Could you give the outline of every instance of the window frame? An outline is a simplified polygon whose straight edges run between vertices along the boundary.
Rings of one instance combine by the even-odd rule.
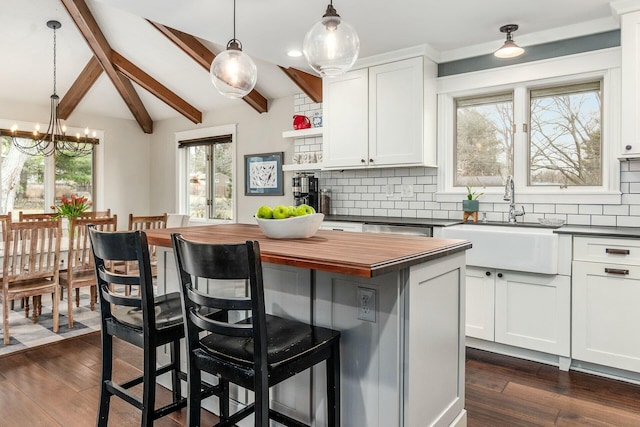
[[[455,130],[456,98],[483,96],[513,90],[514,104],[514,120],[517,130],[514,136],[514,179],[517,203],[574,203],[617,204],[621,203],[619,154],[620,140],[620,48],[612,48],[598,51],[476,72],[438,78],[438,181],[436,202],[460,202],[466,194],[466,188],[453,187],[455,168]],[[528,185],[529,143],[529,133],[522,132],[522,123],[529,124],[529,90],[543,87],[594,81],[601,80],[602,102],[602,121],[601,125],[602,151],[602,185],[585,187],[537,187]],[[487,202],[503,202],[504,187],[487,187],[479,189],[485,193],[483,200]]]
[[[102,179],[104,168],[104,151],[105,135],[103,130],[95,129],[96,137],[101,142],[95,145],[92,152],[92,210],[102,210],[102,202],[104,199],[104,180]],[[55,199],[55,189],[56,173],[54,155],[44,157],[44,204],[44,213],[54,212],[50,207],[59,201]],[[15,124],[21,129],[33,129],[37,123],[31,122],[10,120],[6,119],[0,119],[0,127],[8,129]],[[84,133],[84,129],[71,126],[67,128],[67,135],[73,135],[76,133]]]
[[[206,138],[213,138],[225,135],[231,135],[232,165],[233,180],[232,191],[232,220],[227,220],[208,218],[195,218],[191,219],[192,223],[212,224],[233,223],[237,223],[237,203],[238,199],[237,166],[237,140],[236,138],[237,124],[230,124],[186,131],[175,132],[175,156],[177,163],[177,169],[178,174],[176,182],[177,187],[176,192],[177,198],[176,211],[181,214],[186,214],[189,210],[189,199],[188,194],[189,190],[188,169],[188,150],[177,148],[180,141]]]

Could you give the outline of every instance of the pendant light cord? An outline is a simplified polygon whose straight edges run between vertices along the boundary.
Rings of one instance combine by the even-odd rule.
[[[236,40],[236,0],[234,0],[233,3],[233,39]]]
[[[56,29],[54,26],[53,33],[53,94],[56,95]]]

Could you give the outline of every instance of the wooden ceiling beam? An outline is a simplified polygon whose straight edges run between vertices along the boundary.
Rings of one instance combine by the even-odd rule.
[[[84,0],[60,0],[79,30],[87,42],[101,66],[114,85],[116,89],[145,133],[152,133],[153,129],[153,123],[149,114],[143,104],[133,85],[126,77],[116,70],[111,61],[112,51],[110,46],[86,4]]]
[[[132,63],[116,51],[112,49],[112,63],[117,69],[129,79],[136,83],[197,125],[202,122],[202,113],[145,72]]]
[[[292,67],[286,68],[279,66],[280,69],[312,100],[317,103],[322,102],[322,79],[313,75]]]
[[[67,120],[68,118],[89,90],[97,80],[103,71],[102,67],[96,58],[93,55],[89,61],[60,102],[57,109],[58,117],[63,120]]]
[[[211,63],[215,58],[215,54],[194,36],[152,21],[147,21],[184,52],[201,66],[209,73]],[[260,113],[264,113],[268,111],[268,103],[266,98],[254,89],[242,99]]]

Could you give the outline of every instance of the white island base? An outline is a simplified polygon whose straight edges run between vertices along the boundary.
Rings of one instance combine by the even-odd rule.
[[[382,427],[467,426],[464,405],[464,366],[465,358],[464,335],[464,295],[465,255],[463,251],[374,277],[366,278],[268,263],[263,264],[267,312],[341,331],[341,414],[343,427]],[[271,389],[272,406],[298,420],[319,427],[326,426],[325,387],[325,366],[321,364]],[[173,253],[170,249],[159,247],[158,293],[177,291],[178,284]],[[373,289],[372,313],[359,312],[358,295]],[[233,389],[236,407],[252,401],[251,393],[243,389]],[[214,413],[218,412],[217,398],[211,398],[203,404]],[[224,291],[244,296],[245,288],[243,283]],[[239,426],[251,426],[254,418],[250,417]],[[169,387],[169,378],[165,375],[160,382]],[[373,314],[374,321],[358,319],[365,316]],[[214,282],[202,286],[217,286]]]

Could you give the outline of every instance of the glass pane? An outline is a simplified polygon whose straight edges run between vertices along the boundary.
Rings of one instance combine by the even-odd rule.
[[[193,218],[206,218],[206,213],[207,175],[206,171],[207,159],[207,146],[193,146],[188,148],[188,165],[189,181],[188,204],[188,214]]]
[[[213,145],[214,157],[214,183],[213,190],[215,203],[212,217],[218,219],[232,220],[232,193],[233,185],[232,162],[232,152],[230,143],[223,144],[217,144]]]
[[[45,168],[43,156],[32,156],[22,153],[11,144],[11,139],[7,137],[2,137],[2,152],[1,175],[2,188],[0,212],[12,212],[17,219],[17,212],[21,210],[30,213],[41,213],[45,211],[44,188],[44,174]]]
[[[56,173],[55,186],[55,204],[57,205],[63,196],[68,198],[75,195],[87,198],[89,202],[93,203],[93,153],[79,156],[70,152],[69,155],[56,155],[55,160]]]
[[[602,185],[601,138],[601,91],[598,83],[596,88],[585,89],[584,85],[569,86],[550,95],[542,93],[539,97],[533,92],[531,99],[531,119],[529,181],[529,185],[596,186]]]
[[[513,118],[513,107],[512,94],[469,99],[461,99],[456,102],[456,172],[454,186],[502,186],[507,176],[513,174],[513,136],[512,132]]]

